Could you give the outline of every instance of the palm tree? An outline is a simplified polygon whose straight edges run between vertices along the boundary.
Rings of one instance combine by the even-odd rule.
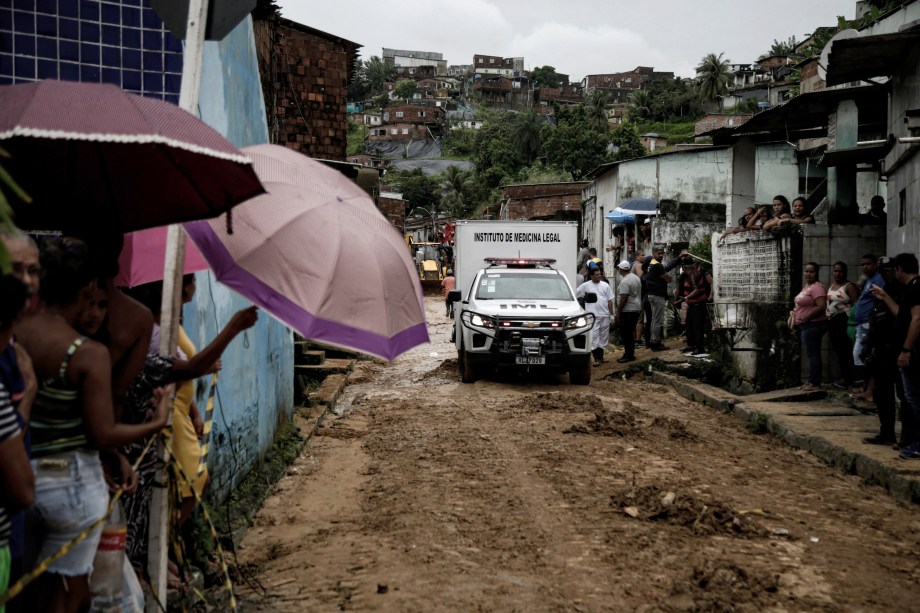
[[[609,97],[609,93],[605,90],[597,88],[593,90],[588,106],[587,104],[588,117],[591,121],[595,122],[600,129],[605,130],[608,128],[607,104]]]
[[[511,130],[511,137],[513,143],[530,165],[540,153],[542,148],[541,130],[545,123],[545,119],[531,107],[529,110],[518,115]]]
[[[651,98],[646,90],[637,90],[632,95],[629,112],[630,118],[636,120],[643,119],[649,116],[651,109]]]
[[[365,79],[372,95],[380,94],[383,90],[385,82],[391,80],[391,71],[379,56],[373,56],[365,62],[363,69]]]
[[[720,111],[722,106],[722,97],[728,90],[729,77],[729,61],[723,58],[724,53],[709,53],[702,59],[700,64],[697,68],[697,77],[702,101],[718,101]]]
[[[458,166],[450,165],[443,174],[441,185],[443,195],[441,200],[442,208],[450,212],[455,216],[462,212],[464,207],[463,191],[469,180],[469,173]]]

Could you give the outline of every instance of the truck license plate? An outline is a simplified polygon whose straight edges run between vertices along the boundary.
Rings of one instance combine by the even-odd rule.
[[[544,365],[546,362],[546,356],[516,356],[516,365]]]

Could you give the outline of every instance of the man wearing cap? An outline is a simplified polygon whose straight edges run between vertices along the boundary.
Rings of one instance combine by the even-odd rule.
[[[622,260],[617,266],[621,279],[617,291],[619,298],[614,322],[619,324],[622,341],[624,345],[624,355],[616,361],[620,363],[627,363],[635,360],[635,337],[636,327],[642,311],[641,288],[641,282],[638,276],[631,271],[632,265],[626,260]]]
[[[445,278],[442,281],[440,286],[444,294],[446,311],[446,316],[453,319],[453,303],[449,301],[448,296],[451,291],[455,289],[455,279],[452,269],[447,269]]]
[[[609,340],[609,333],[611,313],[613,309],[613,291],[608,283],[602,280],[600,268],[592,267],[590,279],[578,287],[576,292],[578,298],[582,298],[586,293],[594,293],[598,296],[596,302],[586,304],[585,310],[595,315],[595,321],[592,331],[592,344],[591,348],[595,366],[599,366],[603,361],[604,352]]]

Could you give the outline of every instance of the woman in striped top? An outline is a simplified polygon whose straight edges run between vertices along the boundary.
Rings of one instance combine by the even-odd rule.
[[[42,248],[42,267],[45,273],[40,290],[45,309],[22,320],[16,327],[17,339],[31,355],[39,387],[31,412],[32,464],[36,479],[34,512],[42,530],[42,541],[39,545],[39,560],[53,554],[104,516],[108,506],[108,495],[98,450],[116,448],[161,430],[166,425],[169,402],[160,392],[153,421],[144,424],[130,425],[116,423],[111,394],[111,365],[108,351],[104,346],[81,335],[74,328],[74,323],[86,307],[87,290],[95,284],[96,275],[84,243],[75,239],[64,238],[47,241]],[[37,610],[76,611],[89,605],[88,578],[101,531],[101,527],[90,531],[89,536],[50,566],[45,576],[46,587],[38,592],[51,600],[45,603],[37,603]]]
[[[7,590],[10,577],[11,563],[10,541],[11,531],[10,513],[32,506],[34,492],[34,477],[29,462],[12,397],[12,390],[5,385],[0,376],[0,491],[3,495],[0,499],[0,594]],[[12,325],[26,304],[28,294],[25,286],[12,275],[3,275],[0,280],[0,354],[8,349],[12,335]]]

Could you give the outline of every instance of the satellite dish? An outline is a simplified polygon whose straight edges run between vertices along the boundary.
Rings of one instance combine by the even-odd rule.
[[[821,53],[818,62],[818,77],[826,82],[827,71],[827,67],[832,46],[835,41],[859,37],[859,32],[854,29],[844,29],[835,34],[826,44]]]

